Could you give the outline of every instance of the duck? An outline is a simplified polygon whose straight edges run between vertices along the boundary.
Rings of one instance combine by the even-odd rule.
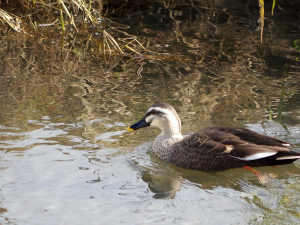
[[[132,131],[149,126],[158,128],[162,131],[155,139],[152,145],[153,152],[161,159],[183,168],[205,171],[221,171],[236,168],[251,167],[271,166],[287,164],[291,163],[300,158],[300,153],[293,151],[288,148],[291,144],[282,140],[269,136],[257,133],[245,128],[239,128],[218,126],[208,127],[186,136],[182,135],[181,130],[181,121],[175,109],[170,105],[166,103],[156,103],[148,109],[142,119],[136,123],[127,127],[127,131]]]

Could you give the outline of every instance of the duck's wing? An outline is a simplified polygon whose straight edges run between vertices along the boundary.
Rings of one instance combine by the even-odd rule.
[[[185,138],[181,141],[173,145],[170,160],[173,163],[179,166],[193,169],[208,170],[221,170],[248,165],[263,166],[276,164],[272,161],[281,160],[295,160],[299,158],[300,154],[292,152],[288,148],[284,147],[263,145],[248,141],[238,136],[233,132],[223,131],[219,129],[204,129],[193,134]],[[273,157],[271,161],[268,158]],[[278,164],[282,164],[282,161]]]
[[[239,128],[223,127],[218,126],[214,127],[209,127],[202,130],[202,132],[207,133],[213,131],[220,131],[237,136],[241,140],[258,145],[275,146],[284,147],[291,146],[293,145],[289,143],[279,139],[265,135],[259,134],[255,132],[245,128]]]

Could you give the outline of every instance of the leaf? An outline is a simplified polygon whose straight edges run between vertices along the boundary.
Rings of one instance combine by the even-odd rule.
[[[276,0],[273,0],[272,9],[272,15],[273,17],[274,7],[275,9]]]

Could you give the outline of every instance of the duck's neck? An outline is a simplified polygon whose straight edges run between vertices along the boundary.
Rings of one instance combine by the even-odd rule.
[[[177,130],[166,127],[163,130],[162,128],[162,133],[156,137],[156,138],[153,144],[153,149],[154,153],[164,160],[169,160],[169,157],[172,150],[172,146],[183,139],[180,129],[177,129]]]
[[[168,118],[168,119],[164,124],[160,124],[159,128],[161,129],[162,133],[160,135],[166,138],[166,139],[178,136],[182,136],[181,133],[181,122],[178,116],[173,118],[174,117]]]
[[[167,126],[162,129],[162,133],[159,135],[162,136],[166,139],[177,137],[182,137],[181,131],[179,127],[177,126]]]

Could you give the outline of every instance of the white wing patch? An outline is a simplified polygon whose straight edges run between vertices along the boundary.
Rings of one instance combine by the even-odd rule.
[[[288,143],[283,143],[282,145],[288,147],[292,145]]]
[[[241,160],[248,161],[255,160],[268,157],[274,155],[278,153],[276,152],[264,152],[262,153],[258,153],[248,156],[244,158],[236,157],[237,158]]]
[[[225,149],[224,153],[229,153],[234,149],[233,145],[226,145],[226,151]]]

